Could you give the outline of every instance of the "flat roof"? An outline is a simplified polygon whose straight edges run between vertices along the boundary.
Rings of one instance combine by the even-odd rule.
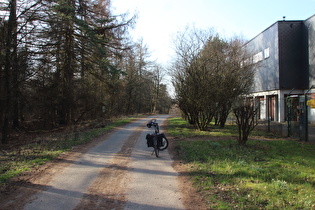
[[[297,22],[305,22],[302,20],[280,20],[274,23],[258,34],[247,42],[246,43],[245,45],[250,42],[263,33],[268,30],[275,25],[280,23],[284,23]]]

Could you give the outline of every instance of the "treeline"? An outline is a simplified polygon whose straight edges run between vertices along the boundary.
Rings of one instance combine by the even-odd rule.
[[[150,62],[148,48],[140,41],[136,43],[132,42],[128,36],[128,30],[135,22],[135,18],[127,19],[125,15],[114,16],[111,12],[110,1],[106,0],[12,0],[0,2],[0,107],[1,143],[8,143],[11,129],[23,129],[28,121],[36,122],[39,128],[50,128],[61,125],[72,125],[82,121],[138,113],[158,112],[167,113],[171,102],[166,89],[166,85],[162,84],[163,68],[154,62]]]
[[[199,130],[206,130],[210,122],[214,121],[216,125],[224,127],[229,114],[234,107],[244,103],[238,103],[244,99],[241,96],[248,94],[253,82],[254,69],[252,65],[247,61],[249,56],[243,47],[244,41],[237,37],[229,39],[223,38],[213,30],[207,30],[189,29],[181,33],[179,33],[175,43],[176,55],[176,60],[173,66],[173,76],[176,95],[179,106],[182,111],[184,116],[190,123],[195,125]]]

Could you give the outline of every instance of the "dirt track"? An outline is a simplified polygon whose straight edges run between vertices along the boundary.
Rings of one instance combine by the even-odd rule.
[[[145,134],[153,131],[145,128],[145,124],[151,117],[127,125],[93,141],[90,145],[77,147],[74,151],[34,171],[25,174],[8,185],[1,193],[0,203],[1,209],[149,209],[187,209],[204,208],[199,196],[191,186],[185,175],[185,168],[177,161],[173,162],[167,151],[161,152],[161,156],[158,160],[155,156],[151,156],[151,148],[147,148],[145,144]],[[158,116],[160,124],[168,116]],[[172,155],[174,149],[171,142],[170,149]]]

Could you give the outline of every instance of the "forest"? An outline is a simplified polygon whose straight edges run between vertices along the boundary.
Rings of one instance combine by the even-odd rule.
[[[127,14],[112,15],[110,0],[0,0],[0,106],[1,144],[8,144],[10,139],[10,132],[28,129],[50,129],[62,126],[75,125],[85,121],[107,119],[113,117],[143,113],[167,113],[172,101],[162,80],[165,75],[165,68],[154,61],[150,61],[150,53],[143,41],[133,41],[128,32],[136,22],[136,15],[130,18]]]

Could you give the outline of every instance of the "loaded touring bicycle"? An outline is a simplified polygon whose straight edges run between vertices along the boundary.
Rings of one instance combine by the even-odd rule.
[[[168,140],[165,135],[164,133],[159,133],[159,126],[155,119],[153,119],[147,123],[147,127],[149,128],[153,127],[155,130],[155,132],[151,134],[147,134],[146,136],[147,144],[148,147],[153,147],[154,149],[152,153],[152,156],[154,152],[157,158],[158,156],[159,158],[159,152],[165,150],[168,146]]]

